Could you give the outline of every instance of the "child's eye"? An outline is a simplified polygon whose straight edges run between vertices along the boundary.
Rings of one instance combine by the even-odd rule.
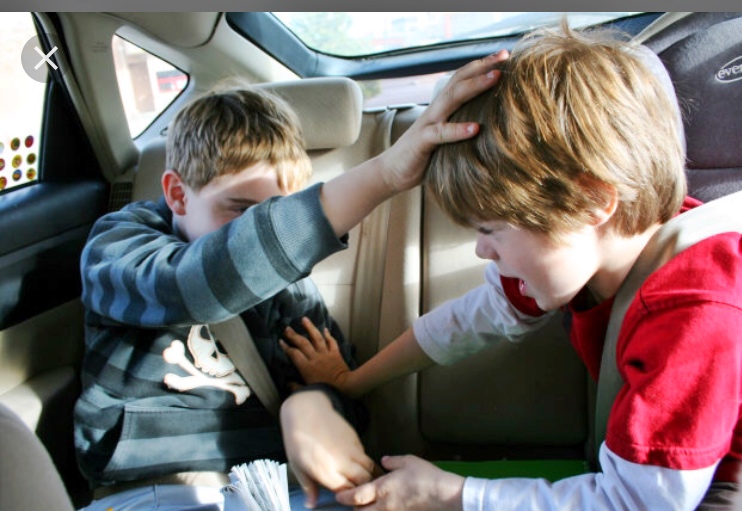
[[[489,235],[493,233],[494,232],[492,229],[481,226],[480,226],[476,228],[477,232],[483,235]]]
[[[236,213],[241,214],[243,213],[255,205],[257,203],[241,203],[243,204],[235,205],[231,209]]]

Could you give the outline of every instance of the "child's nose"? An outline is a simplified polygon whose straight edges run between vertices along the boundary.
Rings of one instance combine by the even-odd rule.
[[[488,239],[488,237],[478,233],[475,249],[475,253],[479,258],[484,259],[495,261],[499,260],[499,255],[496,249],[492,245],[492,244]]]

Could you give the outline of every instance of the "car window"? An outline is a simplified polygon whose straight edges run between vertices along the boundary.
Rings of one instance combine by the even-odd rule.
[[[443,72],[430,74],[372,80],[363,80],[359,81],[364,98],[364,108],[369,109],[381,107],[405,105],[410,104],[429,104],[435,93],[436,83],[450,73]]]
[[[244,37],[254,40],[269,53],[300,76],[347,76],[359,81],[364,95],[364,108],[373,108],[411,104],[428,104],[433,96],[437,82],[447,72],[469,61],[510,46],[523,34],[539,27],[555,27],[565,20],[573,28],[579,29],[598,25],[619,28],[635,19],[642,23],[651,17],[653,13],[627,12],[280,12],[260,13],[232,12],[227,14],[228,22]]]
[[[493,37],[521,34],[538,27],[558,25],[562,18],[566,17],[573,28],[581,28],[636,14],[631,12],[406,12],[273,12],[275,16],[309,47],[323,53],[344,57],[357,57],[442,44],[447,44]]]
[[[0,56],[0,73],[3,78],[0,82],[0,193],[37,181],[39,177],[38,166],[42,116],[46,83],[46,72],[47,66],[54,64],[53,55],[43,51],[38,40],[32,17],[29,12],[2,12],[0,16],[0,47],[4,48]]]
[[[112,48],[119,89],[131,135],[133,139],[143,132],[152,122],[186,87],[189,79],[188,75],[170,64],[115,34],[112,41]]]

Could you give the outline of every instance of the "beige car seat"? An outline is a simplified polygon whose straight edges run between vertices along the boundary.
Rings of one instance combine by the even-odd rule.
[[[49,454],[37,436],[28,427],[20,417],[6,406],[0,404],[0,468],[0,509],[9,511],[13,510],[36,511],[48,510],[65,511],[74,509],[61,478]]]

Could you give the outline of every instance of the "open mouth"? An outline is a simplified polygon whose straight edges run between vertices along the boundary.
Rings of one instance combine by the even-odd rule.
[[[519,283],[518,285],[519,291],[521,295],[526,296],[527,288],[525,281],[521,279],[519,279]]]

